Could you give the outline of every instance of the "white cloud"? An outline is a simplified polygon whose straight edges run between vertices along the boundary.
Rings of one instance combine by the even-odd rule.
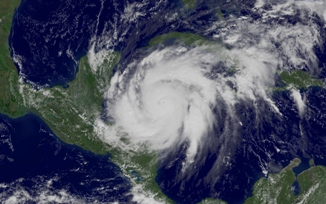
[[[291,88],[291,96],[294,101],[296,104],[300,117],[302,117],[304,113],[306,106],[304,100],[303,100],[301,95],[299,91],[293,88],[292,90]]]
[[[108,115],[114,118],[116,124],[112,127],[108,127],[99,121],[97,126],[104,130],[101,134],[102,139],[111,144],[118,145],[122,148],[136,148],[146,143],[149,149],[154,151],[168,149],[185,141],[189,141],[186,166],[194,161],[195,156],[200,150],[201,145],[217,121],[212,108],[220,106],[221,112],[225,103],[229,116],[234,115],[233,109],[234,105],[242,100],[250,100],[254,101],[259,97],[265,99],[278,112],[277,108],[269,97],[266,88],[274,84],[274,76],[276,69],[276,60],[262,50],[254,48],[243,50],[228,50],[219,46],[214,47],[199,47],[189,50],[184,47],[171,47],[153,52],[141,60],[132,62],[123,73],[116,73],[111,82],[111,87],[107,94],[108,104]],[[234,75],[224,75],[232,65],[238,70]],[[120,137],[129,137],[131,145],[120,142]],[[217,65],[224,70],[219,73],[214,73]],[[229,82],[233,83],[234,87],[229,86]],[[266,59],[270,63],[265,63]],[[224,69],[221,63],[225,65]]]

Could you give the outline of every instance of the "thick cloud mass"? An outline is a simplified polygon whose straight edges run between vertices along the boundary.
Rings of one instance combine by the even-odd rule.
[[[138,147],[145,143],[150,150],[163,150],[170,149],[185,142],[188,144],[186,156],[188,165],[196,159],[195,155],[200,153],[212,138],[217,139],[222,137],[229,137],[225,141],[233,140],[230,132],[241,124],[241,120],[232,125],[225,122],[227,118],[235,120],[234,105],[241,100],[251,100],[255,101],[257,97],[264,98],[277,110],[265,91],[266,87],[273,84],[273,78],[276,68],[271,67],[273,59],[269,58],[270,63],[264,63],[266,53],[261,51],[253,50],[241,52],[237,51],[230,51],[220,46],[189,48],[174,46],[155,51],[140,60],[130,63],[122,74],[117,73],[111,80],[111,87],[108,93],[108,115],[112,117],[115,123],[114,128],[118,133],[106,134],[105,140],[111,143],[119,143],[121,138],[127,137],[131,146]],[[224,133],[215,138],[216,133],[214,129],[225,128]],[[220,150],[232,151],[228,146]],[[226,113],[226,118],[221,118]],[[221,157],[226,153],[222,152]]]
[[[210,71],[205,66],[213,66],[217,61],[216,57],[199,49],[188,50],[181,47],[177,49],[167,49],[160,51],[155,51],[138,63],[130,65],[128,70],[137,69],[129,82],[124,83],[129,74],[126,72],[120,76],[116,75],[112,80],[117,84],[110,89],[109,98],[115,98],[114,108],[110,108],[111,114],[115,120],[117,126],[121,126],[129,135],[133,143],[140,143],[149,142],[150,149],[164,149],[170,147],[176,142],[186,140],[190,142],[190,147],[188,151],[189,157],[193,157],[197,150],[197,146],[204,135],[212,128],[214,121],[212,107],[216,105],[216,82],[204,75]]]
[[[315,51],[317,45],[323,46],[320,29],[314,21],[305,22],[307,14],[305,9],[295,9],[297,5],[287,4],[282,7],[274,6],[269,11],[257,6],[252,10],[261,17],[253,21],[248,17],[239,18],[231,17],[227,21],[217,21],[207,32],[220,41],[213,46],[200,46],[195,48],[179,46],[170,46],[151,51],[151,53],[136,59],[131,59],[128,65],[122,65],[111,80],[111,86],[106,96],[108,102],[107,115],[113,119],[114,125],[109,128],[99,121],[96,127],[105,129],[104,134],[100,134],[103,140],[113,145],[131,149],[140,148],[145,144],[148,149],[155,151],[179,149],[181,144],[186,144],[186,156],[188,164],[196,161],[194,165],[200,164],[201,156],[214,149],[219,151],[215,170],[219,168],[225,157],[231,157],[242,137],[237,131],[244,122],[240,120],[239,114],[236,110],[238,104],[249,104],[256,112],[260,112],[262,101],[268,105],[268,110],[274,113],[281,119],[283,114],[276,105],[271,96],[278,71],[298,69],[308,70],[313,74],[318,72],[318,61]],[[304,114],[305,103],[294,90],[292,96],[296,102],[301,115]],[[284,20],[287,15],[297,16],[295,24]],[[266,172],[264,166],[261,171]]]
[[[308,72],[313,76],[321,77],[325,75],[323,62],[325,27],[322,11],[315,6],[308,10],[305,4],[289,2],[267,3],[263,1],[257,1],[256,5],[242,16],[231,15],[213,23],[207,29],[193,27],[195,33],[199,33],[211,40],[208,46],[174,46],[167,43],[156,49],[139,48],[131,55],[124,59],[111,81],[110,88],[106,95],[107,118],[112,118],[113,125],[108,127],[100,119],[96,125],[102,139],[113,146],[134,152],[146,146],[149,150],[160,153],[159,163],[160,169],[164,173],[159,184],[165,193],[180,196],[181,200],[190,195],[189,200],[196,196],[197,188],[190,192],[183,191],[186,185],[206,187],[214,192],[209,196],[231,199],[235,192],[247,193],[257,171],[266,176],[270,173],[278,171],[287,160],[297,153],[299,149],[305,149],[302,144],[306,144],[303,121],[309,116],[309,100],[307,94],[281,83],[276,86],[289,89],[283,92],[275,91],[275,81],[280,82],[280,72],[285,71],[302,70]],[[232,197],[228,198],[218,195],[222,191]],[[238,169],[242,165],[248,165],[248,168]],[[151,54],[143,54],[144,49]],[[241,178],[249,178],[242,182]],[[233,189],[228,192],[224,189]]]

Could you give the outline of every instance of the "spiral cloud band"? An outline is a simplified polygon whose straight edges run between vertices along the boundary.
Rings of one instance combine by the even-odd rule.
[[[212,113],[211,107],[215,106],[216,90],[214,81],[204,76],[208,71],[202,65],[206,63],[211,64],[216,61],[212,55],[204,58],[204,56],[196,50],[187,51],[185,48],[179,48],[176,52],[169,49],[154,52],[140,62],[136,67],[136,71],[129,82],[111,86],[109,97],[113,97],[117,90],[123,90],[115,104],[111,114],[114,118],[117,125],[122,126],[134,143],[140,143],[149,142],[152,149],[164,149],[169,147],[178,141],[188,140],[190,142],[189,157],[193,157],[196,152],[196,148],[200,140],[212,126],[214,121]],[[125,81],[128,74],[125,73],[121,76],[117,76],[111,81],[116,83]]]
[[[113,118],[115,123],[114,127],[119,130],[117,134],[111,134],[104,139],[110,143],[116,142],[123,137],[127,137],[131,145],[147,144],[148,148],[152,150],[165,150],[183,142],[188,142],[187,155],[187,162],[192,163],[203,141],[213,129],[216,122],[216,114],[213,109],[227,107],[228,115],[232,115],[232,108],[238,99],[244,98],[253,99],[258,94],[266,98],[265,87],[271,71],[259,60],[252,61],[252,54],[239,56],[219,47],[208,47],[186,48],[181,46],[166,48],[154,51],[142,59],[129,64],[123,73],[116,73],[111,82],[111,86],[107,95],[108,103],[108,115]],[[236,69],[240,67],[244,70],[232,75],[229,68]],[[245,63],[241,67],[237,62],[239,57]],[[238,56],[232,60],[230,56]]]

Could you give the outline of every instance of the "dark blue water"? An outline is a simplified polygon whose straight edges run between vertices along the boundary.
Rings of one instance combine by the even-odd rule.
[[[310,165],[309,160],[311,159],[307,158],[301,157],[301,162],[298,167],[293,168],[293,172],[297,175],[298,175],[304,171],[310,168]]]
[[[23,76],[26,82],[32,83],[35,87],[42,86],[66,85],[69,81],[73,80],[78,69],[78,60],[88,52],[91,45],[92,39],[96,41],[96,51],[108,48],[120,51],[124,58],[128,58],[136,47],[144,46],[148,42],[149,36],[154,36],[161,33],[168,32],[169,26],[166,27],[166,19],[161,17],[167,8],[171,13],[180,2],[174,1],[163,3],[159,7],[155,7],[158,3],[154,1],[147,1],[144,5],[142,0],[131,0],[127,1],[113,0],[89,0],[71,1],[61,0],[49,1],[23,0],[15,13],[13,20],[9,42],[16,65],[21,76]],[[132,19],[133,12],[140,12],[145,15],[141,17],[135,23]],[[105,43],[108,39],[112,40],[111,44]],[[128,10],[129,7],[131,13],[125,14]]]
[[[298,181],[296,180],[298,179],[296,179],[292,186],[292,189],[295,196],[299,194],[301,189]]]
[[[295,105],[290,98],[290,92],[275,92],[273,101],[277,101],[277,105],[283,116],[279,117],[274,111],[265,111],[263,115],[253,111],[253,107],[243,105],[239,105],[239,109],[238,116],[244,124],[239,134],[242,136],[242,143],[238,146],[229,166],[225,167],[223,173],[219,174],[217,167],[215,176],[220,176],[217,183],[207,172],[214,170],[212,165],[219,154],[219,147],[217,144],[215,151],[209,149],[209,146],[205,146],[209,151],[204,159],[204,165],[195,170],[190,168],[188,173],[193,175],[182,180],[178,180],[178,174],[181,170],[183,161],[185,160],[186,148],[181,148],[180,151],[173,155],[178,160],[161,164],[156,180],[160,184],[163,191],[170,197],[178,203],[195,203],[206,197],[215,197],[223,200],[229,203],[243,203],[247,197],[252,196],[252,189],[253,185],[259,178],[264,177],[261,166],[265,166],[266,170],[270,173],[276,173],[289,164],[292,159],[300,158],[303,162],[293,170],[295,174],[299,174],[310,167],[308,158],[316,158],[316,165],[326,165],[325,157],[326,153],[325,147],[326,143],[326,90],[318,87],[312,87],[305,91],[307,96],[309,112],[309,117],[301,119],[296,109],[291,108]],[[293,185],[295,194],[300,193],[300,186],[296,181]],[[266,110],[269,106],[265,103],[260,103],[261,110]],[[277,151],[276,148],[287,151],[282,153]],[[174,193],[178,190],[179,194]]]
[[[95,40],[95,52],[109,48],[120,52],[126,64],[132,59],[134,50],[148,45],[149,40],[156,36],[173,31],[186,32],[203,33],[218,19],[214,12],[218,8],[211,12],[206,11],[212,9],[211,2],[202,2],[198,8],[194,9],[189,13],[184,11],[182,0],[170,0],[162,2],[158,5],[157,1],[129,0],[130,1],[110,0],[81,0],[77,2],[63,0],[49,1],[23,0],[14,15],[9,43],[16,66],[20,74],[28,83],[32,83],[35,87],[61,85],[66,86],[69,81],[73,80],[78,70],[78,60],[88,52],[91,45]],[[142,16],[134,20],[132,14],[137,12],[142,13]],[[179,17],[172,20],[167,17],[172,15],[179,12]],[[129,19],[126,15],[127,11],[131,11]],[[112,43],[105,43],[109,39]]]
[[[23,69],[19,69],[20,74],[24,76],[26,80],[33,82],[34,84],[51,86],[59,84],[65,85],[74,78],[77,71],[77,63],[79,59],[87,53],[90,39],[94,35],[96,22],[101,6],[101,1],[84,0],[78,1],[68,1],[64,0],[48,1],[22,0],[22,1],[14,16],[11,33],[10,44],[14,55],[21,56],[20,61]],[[106,5],[106,15],[102,21],[106,21],[105,17],[110,18],[117,12],[112,6]]]
[[[0,189],[0,199],[3,201],[14,194],[19,192],[16,186],[20,186],[27,191],[32,198],[38,199],[40,193],[49,191],[54,195],[59,196],[59,191],[64,191],[72,197],[77,198],[86,203],[97,201],[102,202],[109,202],[118,201],[122,203],[131,203],[131,199],[130,190],[131,186],[129,180],[124,176],[119,168],[108,159],[108,156],[100,156],[84,150],[76,146],[65,144],[56,137],[42,120],[34,115],[29,114],[16,119],[12,119],[0,114],[0,183],[8,185],[10,187]],[[50,180],[52,185],[47,185]]]
[[[240,144],[233,144],[237,147],[227,166],[222,164],[217,168],[212,166],[219,155],[219,149],[224,145],[216,145],[215,148],[205,147],[206,149],[210,149],[210,151],[205,159],[204,165],[197,169],[192,177],[179,181],[177,180],[181,167],[185,157],[185,151],[181,152],[177,155],[173,155],[179,159],[171,166],[171,163],[163,164],[158,172],[157,182],[161,184],[164,192],[179,203],[195,203],[206,197],[213,197],[221,199],[229,203],[243,203],[245,199],[251,195],[254,183],[260,178],[264,176],[261,166],[265,166],[269,173],[276,172],[289,163],[294,157],[289,153],[281,154],[276,151],[275,146],[281,149],[286,149],[290,151],[294,148],[287,143],[281,143],[286,138],[294,141],[301,136],[295,129],[288,129],[276,114],[271,111],[267,111],[263,116],[256,112],[252,106],[239,104],[238,109],[238,116],[243,123],[242,128],[235,134],[240,136]],[[289,125],[300,122],[295,112],[290,112],[292,121]],[[260,105],[262,109],[269,107],[262,100]],[[219,134],[216,130],[209,137],[215,137]],[[220,117],[216,121],[223,121]],[[181,194],[174,194],[177,190]],[[264,161],[270,165],[267,167]],[[213,173],[208,174],[215,171],[215,179]],[[232,148],[231,144],[228,148]],[[268,155],[272,155],[271,159]],[[220,133],[224,132],[221,129]],[[190,168],[189,173],[192,173]]]
[[[301,158],[301,162],[297,167],[293,168],[293,171],[296,177],[304,171],[310,168],[311,167],[309,161],[311,159],[307,158],[306,158],[302,156],[299,158]],[[300,186],[300,185],[297,179],[296,179],[294,183],[292,184],[292,188],[294,195],[298,195],[299,194],[301,189]]]

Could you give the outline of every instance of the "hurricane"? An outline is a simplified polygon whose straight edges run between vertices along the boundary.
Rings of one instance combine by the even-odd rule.
[[[218,143],[222,146],[220,154],[221,160],[226,161],[225,157],[231,156],[237,140],[237,131],[242,123],[237,117],[235,111],[235,104],[248,100],[254,101],[258,98],[265,99],[275,111],[279,111],[268,96],[267,88],[273,85],[272,77],[276,70],[272,68],[272,60],[265,62],[264,53],[255,51],[241,53],[229,50],[220,45],[188,47],[180,45],[153,49],[142,58],[131,62],[122,73],[116,73],[111,81],[111,86],[107,94],[108,107],[107,114],[113,119],[115,129],[120,133],[109,135],[105,139],[109,142],[119,141],[119,137],[127,138],[132,148],[139,147],[145,144],[149,150],[161,152],[162,159],[168,154],[183,146],[186,150],[183,169],[191,164],[196,165],[200,162],[204,153]]]
[[[253,16],[231,15],[222,20],[211,21],[198,29],[190,24],[189,29],[201,34],[202,38],[198,41],[185,43],[180,39],[171,39],[146,47],[148,41],[144,40],[143,44],[130,52],[124,52],[123,62],[117,65],[107,89],[105,89],[103,117],[96,122],[97,133],[102,140],[112,146],[131,153],[146,151],[157,154],[157,182],[165,194],[175,196],[178,191],[179,202],[187,202],[193,198],[183,196],[192,194],[195,199],[198,191],[185,190],[187,185],[194,186],[212,193],[198,193],[201,197],[210,196],[232,200],[235,193],[247,195],[256,176],[262,177],[280,171],[298,151],[298,147],[304,147],[308,140],[305,122],[310,117],[309,94],[297,87],[282,85],[281,73],[290,73],[294,70],[303,70],[313,77],[322,74],[320,67],[320,54],[324,49],[323,32],[316,22],[322,22],[320,10],[316,16],[310,16],[317,9],[308,3],[299,2],[295,3],[284,2],[272,4],[264,7],[262,2],[257,1],[251,11]],[[104,61],[106,50],[99,52],[92,50],[90,61],[93,68]],[[289,118],[295,119],[291,127],[283,125],[288,122]],[[295,16],[296,23],[286,19],[290,16]],[[172,24],[177,27],[177,20],[171,20]]]

